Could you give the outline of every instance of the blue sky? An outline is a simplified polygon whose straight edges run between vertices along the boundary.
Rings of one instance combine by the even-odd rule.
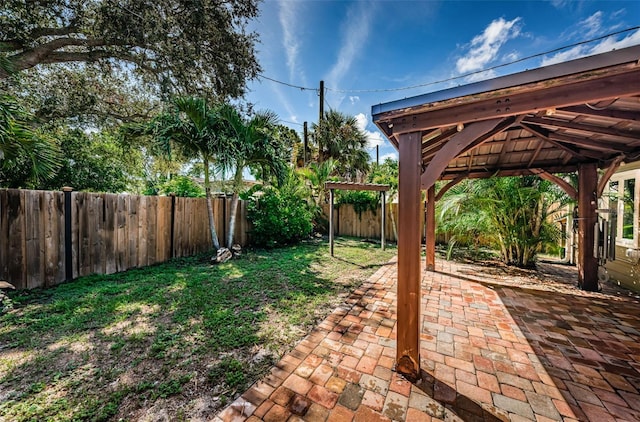
[[[291,87],[261,78],[250,83],[246,99],[257,108],[276,111],[283,123],[302,133],[302,122],[317,123],[319,98],[316,90],[321,79],[326,83],[325,106],[355,116],[369,136],[371,155],[375,158],[375,144],[380,145],[380,155],[397,157],[395,150],[373,125],[370,114],[373,105],[541,66],[640,43],[639,29],[514,64],[482,72],[491,67],[640,25],[640,1],[575,1],[563,0],[541,1],[353,1],[265,0],[261,5],[261,15],[249,28],[259,33],[258,56],[265,76],[294,86],[313,88],[309,91]],[[473,72],[470,76],[449,80]],[[424,85],[413,89],[402,88]]]

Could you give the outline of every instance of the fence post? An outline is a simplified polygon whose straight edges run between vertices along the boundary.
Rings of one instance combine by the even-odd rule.
[[[72,244],[72,213],[71,194],[74,188],[66,186],[61,189],[64,193],[64,220],[65,230],[64,234],[65,248],[65,280],[68,281],[73,279],[73,267]]]
[[[170,226],[171,224],[170,231],[170,258],[174,258],[175,257],[174,248],[174,241],[175,231],[174,233],[175,227],[174,229],[175,223],[175,213],[176,199],[176,195],[175,193],[171,193],[171,207]]]

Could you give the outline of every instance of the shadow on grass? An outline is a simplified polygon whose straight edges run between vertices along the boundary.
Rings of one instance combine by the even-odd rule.
[[[326,249],[313,244],[268,251],[251,251],[240,259],[213,267],[198,257],[175,260],[169,263],[106,276],[89,276],[55,288],[12,294],[14,309],[0,317],[0,415],[8,420],[44,419],[64,416],[77,419],[104,420],[119,417],[142,417],[141,411],[160,401],[175,412],[170,419],[190,416],[191,407],[198,406],[198,416],[212,416],[224,402],[224,398],[245,387],[267,370],[277,354],[287,347],[292,338],[265,338],[264,328],[272,325],[285,331],[311,325],[317,320],[316,310],[346,287],[334,282],[335,274],[359,269],[339,261],[326,271]]]

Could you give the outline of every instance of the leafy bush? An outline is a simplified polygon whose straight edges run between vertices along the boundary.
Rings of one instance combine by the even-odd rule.
[[[248,208],[248,218],[253,226],[251,233],[252,242],[257,246],[272,247],[295,243],[306,237],[311,233],[313,228],[312,223],[313,214],[306,200],[306,194],[303,186],[294,174],[290,174],[288,179],[279,189],[269,186],[257,186],[251,189],[245,196],[249,201]]]
[[[344,191],[338,190],[337,195],[336,202],[338,205],[343,204],[352,204],[356,213],[357,213],[360,219],[362,213],[369,210],[377,214],[378,207],[380,206],[380,196],[378,192],[368,191]]]
[[[174,176],[172,179],[165,182],[160,186],[160,192],[169,195],[172,193],[179,197],[205,197],[205,192],[203,188],[191,178],[187,176]]]

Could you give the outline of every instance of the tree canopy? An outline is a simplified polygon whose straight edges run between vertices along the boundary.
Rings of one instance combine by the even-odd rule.
[[[75,62],[94,63],[107,72],[116,66],[134,71],[148,81],[158,82],[164,92],[199,94],[217,98],[240,97],[244,93],[246,81],[255,77],[260,69],[253,49],[258,36],[246,29],[247,22],[258,15],[258,0],[204,0],[193,2],[174,0],[57,0],[29,1],[9,0],[3,3],[3,10],[0,14],[0,79],[5,79],[13,72],[19,72],[39,65]]]
[[[325,113],[322,121],[318,124],[312,124],[313,135],[317,150],[317,162],[321,163],[332,158],[336,163],[335,172],[342,177],[355,178],[359,175],[365,175],[369,170],[369,155],[366,150],[367,140],[366,134],[358,127],[356,118],[332,109]]]

